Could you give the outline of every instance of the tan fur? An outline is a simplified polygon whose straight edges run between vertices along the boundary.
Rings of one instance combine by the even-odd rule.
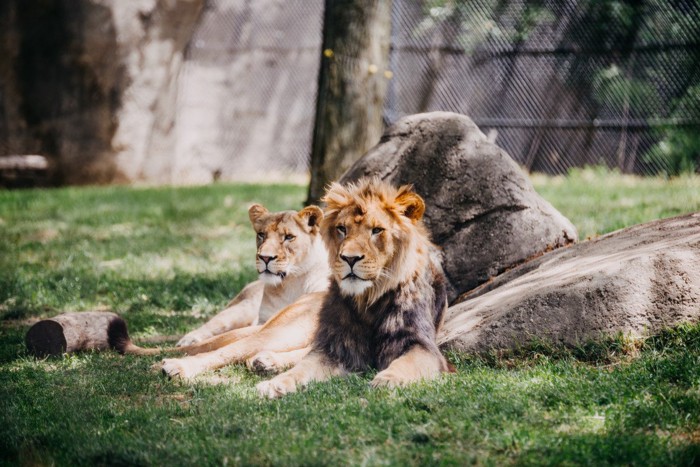
[[[262,351],[246,361],[247,367],[251,370],[259,373],[276,372],[293,366],[300,361],[311,351],[311,347],[307,346],[299,349],[284,352]]]
[[[213,351],[175,359],[164,359],[162,363],[162,371],[170,377],[191,378],[205,371],[219,368],[228,364],[250,361],[249,365],[256,368],[255,361],[262,352],[288,353],[278,360],[282,367],[276,368],[273,362],[266,361],[265,371],[277,371],[294,364],[303,358],[306,353],[305,348],[309,346],[318,323],[318,313],[325,293],[320,292],[305,295],[294,303],[283,309],[266,322],[258,331]],[[266,356],[262,354],[259,359],[265,360]]]
[[[259,204],[253,204],[248,211],[251,223],[255,230],[257,247],[255,262],[260,278],[246,286],[237,297],[230,302],[225,309],[199,328],[187,334],[178,342],[178,346],[190,345],[230,330],[265,322],[275,313],[306,293],[326,290],[328,283],[327,256],[319,235],[319,225],[324,213],[316,206],[309,206],[298,212],[290,211],[271,213]],[[267,264],[262,258],[274,258]]]
[[[433,379],[439,376],[442,371],[444,371],[443,362],[433,354],[418,347],[414,347],[405,354],[395,360],[384,370],[376,374],[370,384],[374,387],[378,387],[383,386],[392,388],[406,385],[417,381]]]
[[[120,346],[116,345],[115,347],[120,353],[147,356],[145,355],[156,355],[164,353],[178,353],[188,355],[195,355],[201,353],[209,352],[256,333],[262,329],[263,325],[255,325],[233,330],[214,336],[192,345],[176,347],[160,348],[145,348],[135,345],[128,340]]]
[[[356,336],[352,330],[344,331],[345,324],[336,326],[337,319],[346,324],[350,320],[360,321],[351,329],[370,329],[375,319],[370,310],[381,310],[381,326],[376,330],[400,342],[403,331],[408,330],[423,338],[421,345],[414,345],[394,359],[376,375],[371,384],[375,386],[400,386],[424,379],[431,379],[448,370],[448,365],[434,342],[436,332],[441,324],[446,304],[443,275],[436,247],[431,244],[421,220],[425,207],[424,201],[407,186],[396,189],[376,179],[370,179],[346,186],[332,183],[324,199],[326,203],[322,232],[331,263],[331,277],[337,286],[332,286],[320,312],[320,327],[314,339],[313,350],[295,367],[257,386],[260,396],[273,398],[296,391],[297,387],[351,371],[344,365],[358,363],[367,350],[384,344],[375,341],[366,347],[363,341],[371,342],[372,336]],[[428,295],[443,298],[427,305],[425,309],[403,311],[402,304],[412,306]],[[388,310],[382,309],[381,301],[390,292],[395,292]],[[344,357],[339,348],[349,349],[354,346],[357,350],[347,354],[346,364],[340,362]],[[410,328],[416,320],[418,314],[421,319],[419,328]]]
[[[120,352],[129,354],[146,355],[174,352],[192,356],[215,351],[247,337],[237,348],[243,349],[247,356],[241,358],[252,358],[258,351],[267,350],[266,343],[272,329],[289,328],[291,337],[286,341],[282,340],[279,349],[271,343],[269,350],[285,351],[298,350],[305,344],[293,344],[299,326],[289,323],[289,317],[297,314],[298,306],[287,309],[290,305],[307,303],[307,299],[299,300],[307,294],[327,290],[329,273],[326,253],[319,231],[319,225],[324,215],[317,206],[309,206],[297,212],[291,211],[271,213],[261,205],[255,204],[249,208],[249,216],[257,236],[256,265],[261,278],[249,284],[229,303],[227,307],[204,325],[184,336],[175,348],[144,348],[134,345],[126,336],[117,347]],[[280,369],[291,365],[303,357],[305,353],[297,352],[287,355],[277,355],[255,366],[270,371],[279,363]],[[170,366],[175,365],[176,359],[169,359]],[[250,348],[258,350],[249,355]],[[257,325],[258,320],[266,325]],[[255,335],[265,330],[259,337]],[[171,376],[177,376],[176,370]]]
[[[254,325],[258,319],[260,309],[265,291],[265,286],[259,279],[245,286],[237,296],[227,304],[225,308],[203,325],[196,329],[186,334],[180,339],[176,345],[183,348],[183,352],[187,352],[186,347],[191,347],[204,342],[211,338],[225,333],[229,331],[247,327]]]
[[[332,278],[341,284],[349,269],[342,256],[365,256],[357,266],[357,275],[370,280],[371,284],[365,294],[360,294],[355,298],[366,306],[373,303],[387,292],[394,289],[401,283],[409,280],[416,271],[426,267],[426,253],[429,249],[428,233],[420,221],[425,209],[424,201],[407,186],[396,189],[387,184],[365,182],[347,188],[335,183],[330,186],[324,200],[327,204],[324,214],[324,225],[346,228],[346,234],[342,235],[332,228],[324,228],[322,232],[331,263]],[[384,229],[380,233],[373,235],[373,228]],[[351,190],[360,196],[349,196]]]
[[[271,316],[306,293],[323,291],[327,289],[328,281],[327,255],[319,234],[319,225],[324,214],[317,206],[309,206],[297,212],[290,211],[271,213],[261,205],[255,204],[249,208],[249,217],[256,233],[256,267],[260,276],[258,280],[248,285],[228,304],[226,308],[201,327],[187,334],[178,342],[177,346],[188,346],[233,329],[244,327],[266,322]],[[267,263],[266,258],[274,258]]]
[[[276,398],[296,391],[298,387],[302,387],[313,381],[324,381],[334,376],[342,376],[348,373],[336,365],[330,364],[320,352],[312,351],[294,367],[270,380],[259,383],[256,387],[259,395],[269,398]]]
[[[318,352],[311,353],[294,368],[281,374],[270,380],[259,383],[256,388],[260,396],[271,398],[276,398],[296,391],[298,387],[302,387],[313,381],[319,382],[324,381],[334,376],[343,376],[349,373],[340,367],[328,363],[322,354]],[[435,379],[441,372],[441,365],[434,355],[419,348],[414,348],[394,361],[388,368],[378,373],[370,383],[372,387],[383,387],[394,388],[403,386],[423,380]]]

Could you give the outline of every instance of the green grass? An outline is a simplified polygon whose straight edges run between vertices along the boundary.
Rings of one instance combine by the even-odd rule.
[[[584,239],[655,219],[671,217],[689,212],[700,211],[700,176],[684,176],[671,179],[657,178],[643,178],[611,172],[599,167],[575,169],[567,176],[551,177],[536,175],[532,177],[535,188],[543,197],[549,201],[577,227],[580,239]]]
[[[258,400],[253,387],[261,378],[236,365],[206,375],[193,384],[170,381],[150,369],[156,358],[121,357],[112,352],[85,353],[40,361],[26,355],[22,339],[33,319],[73,310],[112,309],[126,318],[135,337],[179,334],[210,317],[255,274],[251,264],[255,246],[245,210],[253,200],[274,209],[301,207],[305,189],[295,185],[217,185],[194,188],[131,188],[119,187],[0,192],[0,464],[62,465],[393,464],[575,465],[579,464],[692,465],[700,463],[700,325],[680,327],[641,342],[614,335],[606,342],[568,349],[535,342],[516,352],[480,356],[450,353],[459,372],[436,381],[394,392],[368,389],[369,374],[313,385],[307,390],[278,401]],[[575,224],[584,238],[636,223],[700,209],[700,179],[638,179],[587,168],[566,178],[533,177],[536,188]]]

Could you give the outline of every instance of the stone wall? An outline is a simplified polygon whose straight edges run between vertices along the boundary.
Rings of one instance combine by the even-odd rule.
[[[38,1],[10,0],[0,3],[0,157],[15,154],[41,154],[50,160],[54,182],[71,184],[123,182],[171,183],[205,183],[220,179],[246,179],[306,173],[311,136],[321,42],[323,0],[47,0]]]
[[[155,169],[145,162],[154,154],[167,154],[172,148],[177,81],[184,51],[205,0],[44,0],[36,2],[8,0],[0,3],[0,155],[37,153],[46,156],[50,161],[55,183],[103,183],[149,179]]]

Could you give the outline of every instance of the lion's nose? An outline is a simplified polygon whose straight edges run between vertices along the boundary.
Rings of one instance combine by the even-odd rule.
[[[340,255],[341,259],[342,259],[347,263],[348,263],[350,267],[353,267],[355,263],[356,263],[364,258],[364,256],[350,256]]]
[[[277,256],[268,256],[258,255],[258,258],[262,260],[266,265],[271,261],[277,258]]]

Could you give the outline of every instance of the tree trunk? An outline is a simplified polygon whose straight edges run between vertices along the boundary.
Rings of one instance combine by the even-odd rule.
[[[307,203],[311,204],[319,201],[327,184],[336,179],[370,148],[378,142],[383,132],[383,106],[388,80],[392,75],[387,68],[391,33],[391,0],[325,0],[323,39],[323,53],[319,76],[317,104],[311,156],[311,177]]]
[[[92,349],[101,350],[112,348],[109,336],[109,328],[116,322],[122,321],[120,317],[114,313],[108,312],[73,312],[63,314],[35,323],[28,331],[25,340],[29,352],[36,356],[41,357]]]

